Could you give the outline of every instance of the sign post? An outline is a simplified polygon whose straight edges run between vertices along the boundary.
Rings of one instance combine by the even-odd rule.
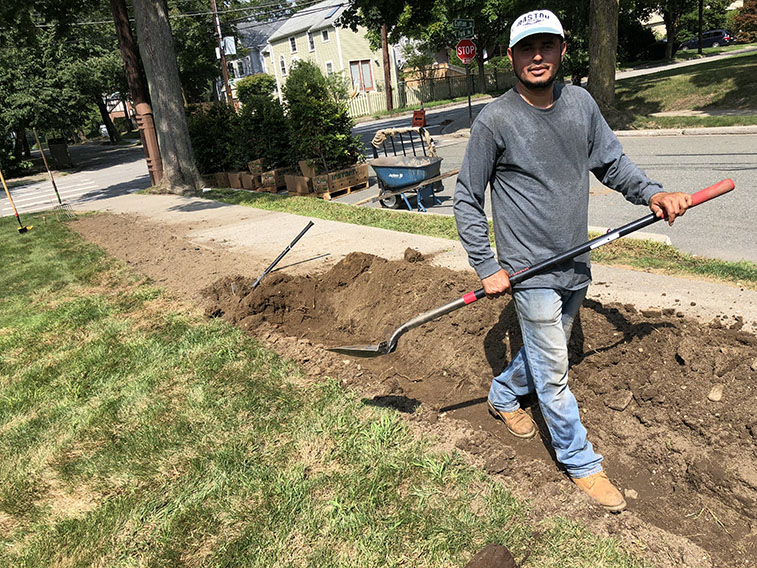
[[[472,124],[471,92],[470,77],[470,64],[475,56],[476,54],[476,45],[469,39],[462,39],[458,44],[456,48],[456,53],[458,57],[466,67],[466,77],[469,117],[469,128]]]

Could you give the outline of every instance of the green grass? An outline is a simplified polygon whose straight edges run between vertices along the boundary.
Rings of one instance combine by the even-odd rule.
[[[4,269],[0,275],[0,565],[32,567],[67,566],[217,566],[286,567],[461,566],[489,542],[503,543],[520,559],[531,553],[525,566],[634,567],[645,565],[629,556],[615,540],[597,537],[576,523],[555,517],[535,522],[526,503],[515,500],[496,480],[462,462],[458,454],[433,451],[433,440],[417,438],[395,411],[371,406],[340,386],[339,377],[306,378],[300,366],[267,350],[239,329],[218,320],[207,320],[75,236],[63,225],[53,221],[19,237],[10,219],[3,218],[0,230],[7,237],[0,253]]]
[[[648,119],[649,115],[656,112],[683,110],[712,110],[757,109],[757,54],[751,53],[687,67],[660,72],[653,74],[623,79],[616,82],[616,109],[622,113],[627,113],[626,122],[632,125],[634,120]],[[732,124],[755,124],[755,115],[744,117],[732,117]]]
[[[309,197],[284,196],[262,193],[217,189],[202,194],[207,198],[233,204],[306,216],[409,233],[444,238],[457,241],[458,237],[454,218],[450,216],[428,214],[420,215],[374,208],[357,207],[345,204],[329,202]],[[757,264],[748,261],[733,262],[697,257],[680,251],[669,245],[625,237],[592,251],[592,261],[612,265],[627,266],[643,270],[650,270],[672,275],[702,277],[757,289]],[[490,238],[493,244],[493,234],[490,230]],[[600,235],[589,235],[593,238]]]

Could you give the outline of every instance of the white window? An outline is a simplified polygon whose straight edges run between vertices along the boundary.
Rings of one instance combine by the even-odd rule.
[[[279,60],[280,66],[281,74],[286,77],[287,72],[285,59],[283,55],[281,56],[280,57],[280,62]]]
[[[313,35],[309,32],[308,32],[307,36],[308,40],[309,50],[311,52],[315,50],[315,44]]]
[[[330,75],[334,73],[333,64],[331,61],[327,61],[325,64],[326,71],[327,75]]]
[[[291,37],[289,38],[290,48],[291,52],[293,53],[297,52],[297,48],[296,39],[295,37]]]
[[[351,78],[353,89],[361,91],[370,91],[375,90],[372,73],[371,62],[370,60],[361,60],[359,61],[353,61],[349,62]]]
[[[322,42],[328,42],[329,40],[329,30],[327,29],[323,29],[321,33],[322,38]]]

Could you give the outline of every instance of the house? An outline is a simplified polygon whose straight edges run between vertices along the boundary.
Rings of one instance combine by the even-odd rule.
[[[229,62],[234,78],[242,78],[250,75],[262,73],[273,74],[273,70],[266,64],[268,60],[269,38],[283,25],[284,21],[278,21],[270,23],[250,22],[245,22],[237,25],[237,34],[240,42],[248,51],[247,55]]]
[[[298,60],[309,60],[318,66],[325,75],[339,73],[350,83],[353,95],[384,92],[384,70],[381,50],[372,50],[366,35],[367,29],[360,28],[355,32],[338,24],[339,17],[347,7],[348,2],[337,0],[326,0],[297,12],[282,24],[269,38],[269,43],[267,67],[272,70],[280,93],[293,63]],[[391,56],[391,83],[396,89],[397,81],[397,64]]]
[[[228,73],[232,92],[236,97],[236,81],[248,76],[261,73],[273,74],[273,70],[268,64],[270,46],[268,42],[271,35],[283,25],[284,21],[264,23],[254,21],[241,23],[237,27],[237,34],[240,44],[246,48],[247,54],[242,57],[227,60]],[[218,79],[215,86],[218,99],[223,99],[223,81]]]

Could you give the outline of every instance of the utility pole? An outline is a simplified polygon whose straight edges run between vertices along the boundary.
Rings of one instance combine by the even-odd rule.
[[[391,73],[391,66],[388,47],[388,33],[387,26],[384,22],[381,27],[381,34],[383,58],[384,70],[384,77],[386,97],[386,102],[387,110],[393,110],[392,92]]]
[[[229,105],[233,103],[233,98],[228,75],[228,70],[225,55],[223,39],[220,26],[220,22],[218,16],[217,8],[215,0],[211,0],[215,26],[217,35],[221,62],[223,81],[224,79],[226,101]]]
[[[151,182],[153,186],[157,185],[163,180],[163,168],[148,90],[139,69],[139,61],[136,47],[129,23],[127,9],[125,0],[110,0],[120,50],[124,65],[126,78],[137,115],[136,119],[148,167]]]

